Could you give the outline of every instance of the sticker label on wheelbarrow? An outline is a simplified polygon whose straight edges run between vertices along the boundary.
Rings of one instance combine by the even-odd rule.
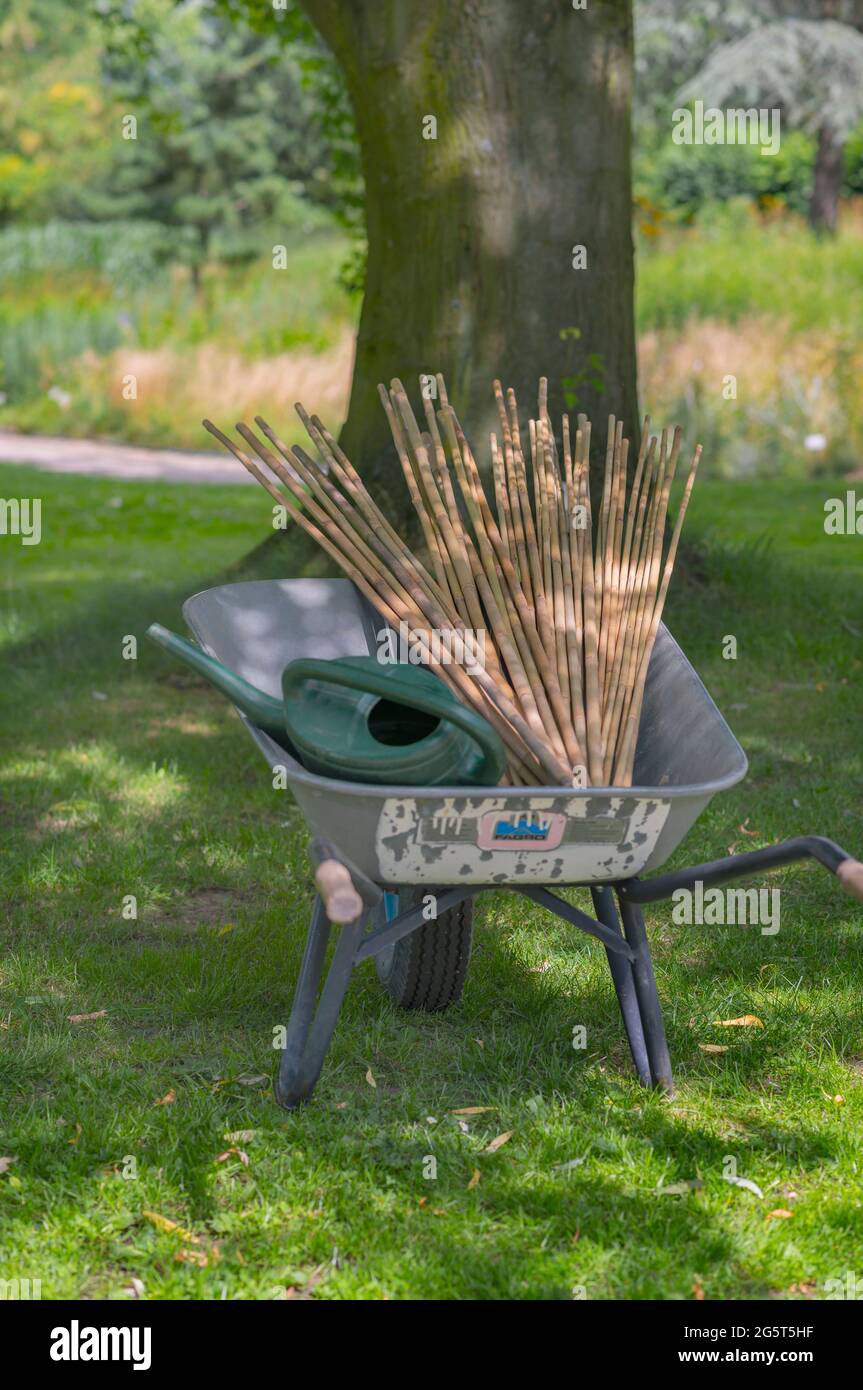
[[[630,796],[539,796],[515,800],[504,795],[481,797],[389,797],[384,803],[377,826],[376,844],[381,880],[386,883],[504,883],[508,881],[569,883],[607,881],[631,876],[641,871],[656,845],[671,806],[668,800]]]
[[[567,822],[565,815],[557,812],[521,814],[517,816],[503,815],[493,810],[480,817],[477,844],[482,850],[494,850],[502,848],[525,850],[554,850],[561,843]]]

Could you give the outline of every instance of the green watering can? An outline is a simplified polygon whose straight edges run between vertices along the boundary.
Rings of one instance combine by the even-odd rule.
[[[462,704],[427,667],[402,664],[383,665],[374,656],[350,657],[336,660],[298,659],[287,665],[282,678],[283,701],[264,693],[191,643],[156,623],[147,629],[147,636],[210,681],[261,729],[280,742],[286,734],[305,768],[325,777],[378,784],[411,785],[498,785],[505,768],[505,749],[497,733],[484,718]]]

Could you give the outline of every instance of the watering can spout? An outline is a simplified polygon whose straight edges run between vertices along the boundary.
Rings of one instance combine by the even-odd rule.
[[[285,737],[285,725],[282,701],[261,691],[211,657],[199,647],[159,624],[151,624],[146,633],[148,638],[205,678],[231,701],[255,724],[272,737],[283,742]]]

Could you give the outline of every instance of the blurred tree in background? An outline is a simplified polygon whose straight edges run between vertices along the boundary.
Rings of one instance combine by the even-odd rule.
[[[263,253],[262,228],[296,221],[298,196],[326,204],[334,202],[329,153],[295,60],[275,34],[262,35],[203,0],[177,4],[170,0],[102,0],[97,9],[106,36],[102,72],[123,113],[136,122],[135,138],[127,138],[118,118],[106,176],[81,193],[81,209],[95,220],[145,218],[182,229],[187,235],[178,249],[197,267],[216,253],[221,259],[253,258]]]
[[[805,210],[814,228],[834,232],[840,196],[863,189],[859,139],[853,139],[863,117],[863,0],[699,0],[652,0],[637,7],[637,107],[644,164],[650,166],[655,198],[692,213],[699,204],[740,194],[778,198],[796,210]],[[670,145],[668,137],[672,100],[701,100],[709,106],[776,107],[781,111],[783,147],[776,156],[763,156],[750,147]]]
[[[81,186],[102,175],[107,157],[104,127],[106,104],[100,89],[98,40],[87,7],[70,6],[67,0],[0,0],[0,225],[74,215]]]

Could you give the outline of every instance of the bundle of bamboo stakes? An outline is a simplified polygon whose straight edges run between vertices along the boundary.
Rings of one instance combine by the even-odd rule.
[[[511,785],[631,786],[646,677],[701,451],[695,450],[674,528],[666,545],[668,502],[681,444],[680,428],[653,437],[645,419],[635,468],[627,471],[629,443],[614,416],[609,418],[600,513],[592,517],[590,489],[591,422],[579,414],[574,435],[564,414],[559,449],[548,412],[546,379],[540,379],[537,417],[529,422],[526,453],[514,392],[494,383],[501,432],[490,436],[491,486],[486,486],[439,375],[436,405],[422,392],[426,429],[422,431],[400,380],[378,387],[408,489],[420,521],[427,551],[425,563],[406,546],[322,421],[295,407],[319,455],[315,460],[299,446],[288,447],[260,416],[255,420],[267,444],[242,422],[235,427],[269,472],[208,420],[203,424],[326,551],[394,629],[406,630],[426,661],[461,700],[477,709],[499,733],[508,751],[507,777]],[[481,667],[442,661],[432,634],[455,633],[467,647],[483,634],[484,659]]]

